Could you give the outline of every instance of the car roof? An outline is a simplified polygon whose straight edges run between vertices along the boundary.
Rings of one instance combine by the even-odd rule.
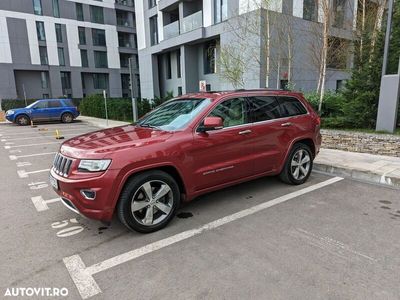
[[[273,89],[239,89],[241,90],[218,91],[201,92],[195,93],[191,93],[183,95],[175,99],[201,99],[208,98],[212,100],[217,100],[224,96],[244,96],[244,94],[262,94],[269,95],[267,94],[275,95],[279,95],[304,96],[301,92]]]
[[[70,100],[72,99],[68,99],[62,98],[63,99],[58,98],[56,99],[39,99],[36,101],[61,101],[66,100]]]

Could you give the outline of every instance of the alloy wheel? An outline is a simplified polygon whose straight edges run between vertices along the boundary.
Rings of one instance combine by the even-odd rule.
[[[131,206],[131,211],[134,218],[137,222],[145,226],[150,226],[157,225],[170,215],[173,207],[173,194],[170,186],[165,182],[158,180],[154,180],[146,182],[137,189],[132,199]]]
[[[292,158],[290,171],[291,169],[291,174],[295,180],[301,180],[305,178],[308,174],[310,172],[311,160],[310,154],[306,150],[302,149],[298,149],[300,150],[296,151]]]

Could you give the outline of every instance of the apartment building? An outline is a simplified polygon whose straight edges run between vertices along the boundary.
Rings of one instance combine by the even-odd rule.
[[[133,0],[12,0],[0,2],[0,98],[4,99],[25,98],[55,98],[63,96],[77,98],[107,90],[109,97],[130,97],[130,88],[133,88],[135,96],[139,96],[139,79],[135,13]],[[134,81],[131,86],[129,64],[131,60]]]
[[[138,44],[142,96],[148,98],[163,96],[170,91],[175,95],[198,91],[200,81],[206,81],[207,90],[220,90],[231,89],[235,86],[221,74],[220,55],[223,48],[234,49],[240,38],[244,56],[249,58],[243,76],[243,88],[283,88],[288,82],[288,76],[296,89],[311,90],[318,88],[318,54],[311,52],[320,45],[324,12],[320,4],[322,0],[184,0],[135,0],[137,22]],[[352,66],[351,47],[357,12],[357,0],[330,0],[334,27],[330,31],[330,52],[336,48],[346,46],[334,60],[328,62],[326,81],[326,89],[338,89],[349,76],[346,70]],[[260,18],[259,27],[257,31],[261,34],[247,34],[240,30],[244,17],[248,20]],[[279,29],[290,25],[291,45],[291,54],[288,58],[288,50],[283,52],[281,42],[287,39]],[[270,32],[271,38],[270,49],[267,56],[265,49],[265,32]],[[274,21],[266,28],[265,18]],[[260,7],[260,1],[265,3]],[[248,47],[245,46],[248,37]]]

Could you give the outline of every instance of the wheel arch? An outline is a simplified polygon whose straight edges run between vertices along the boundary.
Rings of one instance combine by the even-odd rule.
[[[307,145],[311,150],[313,159],[315,158],[316,154],[316,147],[315,143],[313,139],[309,137],[300,137],[300,138],[293,140],[286,152],[280,169],[279,168],[279,173],[281,172],[292,150],[295,145],[301,143]]]
[[[22,116],[26,116],[29,120],[29,121],[33,119],[32,118],[28,113],[24,112],[19,112],[21,113],[16,114],[14,118],[14,122],[17,122],[17,119]]]

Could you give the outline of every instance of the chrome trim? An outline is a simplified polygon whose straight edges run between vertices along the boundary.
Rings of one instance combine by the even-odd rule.
[[[62,204],[72,211],[80,215],[81,215],[81,214],[76,207],[70,200],[63,198],[61,198],[61,202],[64,203]],[[69,204],[66,203],[68,202]]]
[[[80,194],[87,200],[91,200],[91,201],[95,200],[96,196],[96,191],[94,191],[87,189],[82,189],[81,191],[80,189]],[[85,192],[89,192],[94,193],[94,197],[88,197],[85,193]]]

